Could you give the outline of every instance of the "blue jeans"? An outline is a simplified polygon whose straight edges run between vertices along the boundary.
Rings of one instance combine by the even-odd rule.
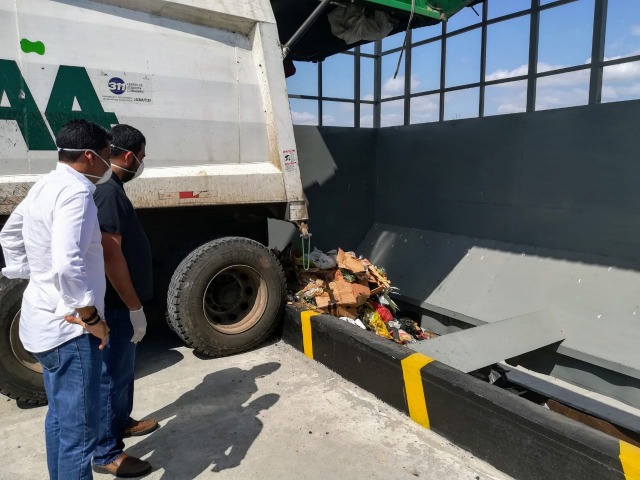
[[[103,351],[103,358],[100,385],[100,431],[97,445],[93,455],[93,464],[99,466],[105,466],[116,460],[123,452],[124,446],[123,435],[131,420],[130,416],[133,405],[134,368],[136,347],[131,341],[133,330],[128,309],[106,309],[105,318],[110,330],[109,339]]]
[[[48,469],[51,480],[92,480],[91,459],[98,438],[100,409],[99,401],[100,391],[100,375],[103,353],[99,350],[100,340],[89,334],[83,334],[50,351],[33,354],[42,365],[45,388],[48,400],[48,409],[45,422],[45,433]]]

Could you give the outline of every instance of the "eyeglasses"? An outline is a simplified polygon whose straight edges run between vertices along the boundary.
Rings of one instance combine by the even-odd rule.
[[[111,144],[110,147],[113,149],[111,150],[116,149],[126,152],[130,152],[134,157],[139,164],[141,164],[144,162],[138,159],[138,158],[133,151]],[[113,151],[112,154],[113,156]]]

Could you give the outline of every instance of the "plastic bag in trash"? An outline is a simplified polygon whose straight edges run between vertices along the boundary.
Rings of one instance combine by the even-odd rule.
[[[364,321],[376,334],[385,338],[391,339],[393,338],[389,332],[385,324],[378,313],[374,311],[369,311],[364,314]]]
[[[413,343],[416,341],[413,337],[413,336],[404,331],[405,330],[400,329],[399,332],[400,341],[404,344],[405,343]]]
[[[387,323],[387,328],[389,329],[393,328],[400,329],[402,328],[400,322],[396,320],[392,320],[388,322]]]
[[[370,302],[385,323],[390,321],[393,320],[393,315],[390,310],[383,305],[374,302]]]
[[[433,338],[437,335],[425,332],[413,319],[406,317],[398,318],[398,322],[401,326],[401,328],[418,340],[424,340]]]
[[[310,259],[317,268],[324,269],[331,269],[337,266],[336,260],[330,256],[324,253],[316,247],[309,255]]]
[[[364,325],[360,319],[356,318],[357,319],[353,319],[346,317],[343,316],[338,318],[342,319],[340,320],[346,321],[351,324],[359,327],[366,330],[366,326]]]

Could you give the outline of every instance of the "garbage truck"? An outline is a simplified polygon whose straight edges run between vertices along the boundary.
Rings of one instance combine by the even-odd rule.
[[[214,356],[238,353],[260,344],[276,330],[284,306],[285,276],[277,258],[268,248],[268,218],[294,222],[306,236],[307,212],[286,87],[283,59],[314,61],[382,36],[439,22],[479,0],[371,0],[354,2],[362,24],[373,13],[386,20],[383,30],[358,37],[356,31],[340,39],[331,32],[341,20],[328,16],[337,8],[354,13],[352,1],[280,0],[25,0],[0,3],[0,228],[37,179],[53,169],[57,158],[55,137],[62,124],[82,117],[108,128],[118,123],[131,124],[147,137],[147,168],[142,176],[126,188],[152,245],[155,295],[160,314],[166,313],[169,325],[186,344],[205,355]],[[40,365],[19,341],[20,300],[27,282],[0,277],[0,393],[30,403],[46,402]]]

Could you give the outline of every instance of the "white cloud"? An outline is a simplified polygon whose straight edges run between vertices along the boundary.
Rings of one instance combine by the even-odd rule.
[[[439,116],[439,95],[431,95],[427,96],[415,97],[411,99],[411,123],[424,123],[438,120]]]
[[[382,97],[388,97],[402,95],[404,94],[405,78],[404,76],[398,76],[394,79],[393,77],[388,78],[382,85]],[[416,75],[411,75],[411,88],[413,92],[420,84],[420,82]]]
[[[588,88],[578,88],[580,87],[562,89],[562,88],[547,87],[541,86],[538,90],[536,97],[536,110],[543,110],[548,109],[582,105],[586,105],[588,100]]]
[[[607,101],[614,101],[618,99],[618,94],[615,88],[612,87],[607,85],[603,85],[602,90],[602,100]]]
[[[631,28],[631,34],[634,36],[640,36],[640,25],[633,25]]]
[[[575,82],[582,82],[589,79],[589,70],[585,70],[563,74],[556,76],[546,78],[553,78],[557,85],[563,85],[567,86],[575,84]],[[528,71],[528,65],[525,64],[517,67],[511,70],[499,69],[487,75],[486,80],[489,81],[505,79],[520,76],[527,75]],[[540,61],[537,68],[538,72],[545,72],[563,68],[565,66],[548,64]],[[514,86],[514,84],[504,83],[506,84],[497,84],[503,88],[510,88]]]
[[[326,114],[322,116],[323,121],[323,125],[327,126],[338,125],[337,123],[336,125],[335,117],[332,115]]]
[[[606,102],[613,101],[631,99],[636,99],[640,98],[640,82],[636,82],[636,83],[620,86],[613,87],[609,85],[604,85],[602,91],[602,101]]]
[[[394,113],[390,114],[381,114],[381,126],[383,127],[404,125],[404,116],[399,113]]]
[[[607,67],[605,67],[604,72],[602,94],[602,101],[606,102],[636,98],[640,98],[640,62],[636,62],[624,63]],[[620,56],[613,56],[604,60],[613,60],[623,58]],[[634,51],[625,56],[637,55],[640,51]],[[640,32],[640,24],[638,28]]]
[[[488,87],[486,91],[485,104],[485,115],[488,116],[492,115],[518,113],[526,111],[527,85],[527,81],[518,81],[512,84],[511,88],[505,89],[501,89],[496,86]]]
[[[588,85],[590,81],[590,69],[578,71],[544,77],[537,79],[538,85],[543,85],[546,87],[571,87]]]
[[[399,76],[395,78],[395,79],[391,77],[385,81],[382,87],[382,92],[384,96],[392,96],[402,94],[404,91],[404,76]]]
[[[517,104],[511,103],[501,103],[497,108],[497,113],[502,114],[521,113],[526,111],[526,106],[525,108],[521,102]]]
[[[360,121],[360,126],[363,127],[373,127],[373,115],[362,115]]]
[[[517,76],[527,75],[528,71],[528,65],[524,64],[512,70],[499,69],[487,75],[486,78],[487,81],[499,80]]]
[[[304,125],[317,125],[318,123],[317,119],[317,115],[313,114],[309,112],[298,112],[292,110],[291,112],[292,116],[293,124]]]
[[[640,62],[632,62],[630,63],[624,63],[607,67],[606,67],[605,72],[606,82],[620,82],[631,81],[640,79]]]
[[[390,126],[403,125],[404,123],[404,100],[395,100],[388,102],[383,102],[381,109],[381,115],[380,122],[382,127]]]

